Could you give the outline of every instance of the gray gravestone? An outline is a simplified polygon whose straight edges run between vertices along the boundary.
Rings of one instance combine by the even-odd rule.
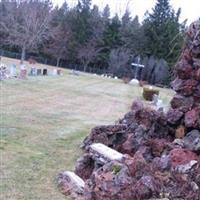
[[[16,77],[17,75],[16,65],[14,64],[12,64],[10,68],[10,76],[12,77]]]
[[[2,64],[0,62],[0,80],[2,80],[6,78],[6,67]]]
[[[37,74],[38,76],[42,74],[42,70],[41,69],[37,69]]]
[[[30,72],[30,76],[37,76],[37,69],[33,67],[32,67]]]

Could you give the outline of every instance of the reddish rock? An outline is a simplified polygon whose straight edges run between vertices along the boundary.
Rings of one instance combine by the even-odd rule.
[[[152,139],[149,141],[149,145],[151,149],[151,154],[152,152],[153,157],[161,157],[162,153],[168,149],[169,147],[169,142],[165,139]]]
[[[189,162],[193,160],[197,160],[197,161],[199,160],[199,156],[191,151],[186,149],[172,149],[174,150],[170,151],[170,154],[169,154],[171,162],[171,166],[174,168],[175,168],[180,165],[184,165],[189,163]]]
[[[196,80],[200,81],[200,69],[198,69],[195,74],[195,76]],[[200,68],[200,65],[199,66]]]
[[[185,115],[185,120],[184,118],[185,126],[189,128],[200,129],[200,107],[197,107],[193,109],[192,110],[187,112]]]
[[[194,70],[193,72],[193,68],[191,64],[189,64],[187,60],[183,59],[184,60],[179,61],[175,68],[176,68],[176,72],[177,76],[181,79],[189,79],[193,76]]]
[[[171,105],[173,109],[177,109],[177,108],[182,111],[184,112],[188,111],[193,107],[194,101],[193,97],[185,97],[181,95],[177,95],[179,94],[175,95],[171,101]]]
[[[86,182],[85,193],[85,199],[90,200],[112,200],[121,199],[132,200],[133,198],[132,188],[133,182],[128,167],[118,162],[110,162],[102,167],[92,174],[91,179],[90,179]]]
[[[143,125],[143,126],[147,128],[145,129],[150,129],[152,125],[154,120],[156,120],[156,117],[157,119],[159,115],[153,110],[149,108],[146,108],[136,111],[135,116],[135,122],[139,124],[139,125]]]
[[[192,79],[188,79],[190,80],[182,81],[183,82],[179,85],[176,85],[176,90],[174,91],[176,91],[180,94],[184,96],[188,96],[192,95],[195,90],[197,85],[198,85],[198,81]]]
[[[93,143],[101,143],[113,148],[118,149],[118,145],[119,145],[126,141],[127,135],[125,129],[126,131],[127,127],[128,126],[121,124],[117,125],[100,126],[93,128],[89,136],[83,141],[82,148],[86,150],[88,150],[89,146]]]
[[[179,121],[180,123],[180,121],[183,116],[185,114],[177,109],[172,109],[168,111],[167,116],[167,121],[171,124],[177,124]]]
[[[125,163],[128,167],[129,170],[132,177],[140,177],[142,176],[144,171],[146,171],[146,169],[148,166],[147,162],[146,161],[143,156],[142,152],[138,151],[139,152],[136,152],[133,158],[129,156],[126,156]]]
[[[160,184],[156,181],[154,177],[150,175],[148,175],[144,176],[146,175],[142,176],[140,180],[138,180],[136,184],[135,183],[133,190],[134,196],[135,198],[133,199],[149,199],[154,195],[152,194],[159,193],[160,193],[161,189],[160,188]]]
[[[199,104],[200,100],[200,83],[196,88],[193,95],[195,98],[195,102],[198,102]]]
[[[93,160],[91,155],[86,153],[82,157],[77,160],[75,169],[75,173],[79,176],[84,180],[89,179],[95,167],[95,163],[94,160]]]

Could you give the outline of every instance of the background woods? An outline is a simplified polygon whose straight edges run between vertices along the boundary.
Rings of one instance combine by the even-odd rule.
[[[79,0],[77,6],[70,8],[66,2],[60,7],[53,7],[49,0],[0,0],[0,49],[21,53],[21,61],[30,57],[30,55],[35,56],[41,56],[45,58],[54,58],[58,67],[62,61],[66,65],[82,65],[87,72],[88,67],[97,69],[106,69],[111,73],[121,76],[125,76],[130,75],[133,71],[129,66],[136,56],[140,55],[144,63],[152,55],[158,63],[160,58],[167,61],[168,65],[173,66],[177,59],[183,43],[183,38],[185,27],[185,23],[180,23],[179,18],[182,10],[175,11],[170,5],[169,0],[158,0],[152,11],[147,12],[144,21],[140,23],[137,16],[133,17],[133,15],[128,9],[121,18],[117,14],[112,18],[108,4],[101,12],[97,6],[91,6],[91,0]],[[145,78],[145,74],[152,73],[145,71],[141,77]],[[172,71],[172,67],[168,67],[167,71]]]

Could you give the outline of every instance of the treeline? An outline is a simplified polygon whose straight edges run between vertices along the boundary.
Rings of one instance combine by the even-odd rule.
[[[41,55],[48,58],[56,58],[58,67],[61,60],[69,64],[76,64],[83,65],[85,70],[89,67],[107,68],[112,72],[119,70],[125,70],[129,67],[135,56],[140,55],[141,57],[153,55],[159,59],[162,58],[166,60],[171,67],[177,59],[182,47],[185,24],[182,24],[178,21],[182,10],[175,11],[170,5],[169,0],[158,0],[152,11],[146,13],[144,21],[140,24],[137,16],[133,17],[128,9],[121,18],[117,14],[112,18],[108,4],[101,12],[97,5],[91,6],[91,0],[79,0],[77,6],[70,8],[66,2],[60,7],[53,7],[52,3],[48,0],[0,0],[0,47],[3,49],[17,52],[21,52],[21,61],[25,59],[27,53],[34,55]]]

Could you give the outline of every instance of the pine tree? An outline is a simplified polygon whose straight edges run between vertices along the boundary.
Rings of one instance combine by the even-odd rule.
[[[143,30],[140,24],[137,16],[133,19],[132,19],[128,10],[127,10],[122,18],[122,24],[120,32],[123,44],[124,47],[129,49],[130,50],[132,54],[143,54],[144,44],[144,37]]]
[[[108,4],[107,4],[104,9],[102,15],[103,18],[105,19],[109,19],[110,17],[110,8]]]
[[[148,13],[143,25],[146,39],[146,53],[152,55],[153,55],[159,58],[163,58],[168,61],[169,64],[173,65],[177,58],[180,52],[183,40],[182,34],[181,33],[181,29],[182,25],[179,23],[179,19],[181,11],[180,8],[175,14],[175,12],[172,8],[169,3],[169,0],[157,0],[157,2],[154,8],[152,14]]]

